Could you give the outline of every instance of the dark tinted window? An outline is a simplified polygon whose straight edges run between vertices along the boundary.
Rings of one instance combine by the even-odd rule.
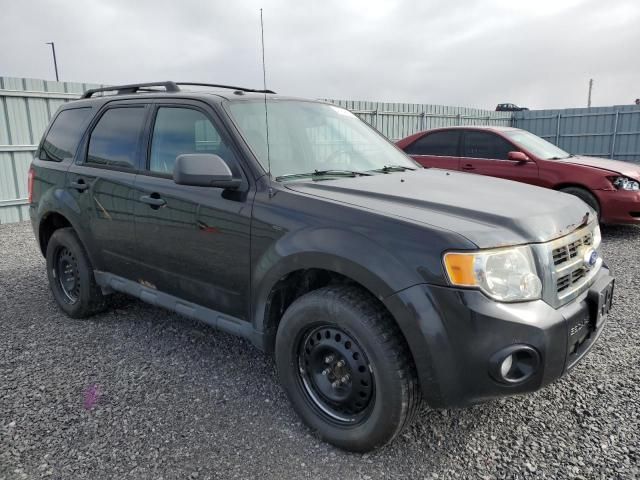
[[[113,108],[106,111],[95,126],[90,138],[87,159],[87,163],[115,166],[127,168],[136,168],[136,158],[140,134],[143,124],[145,112],[144,107],[129,107],[127,108]]]
[[[410,145],[405,151],[411,155],[455,156],[459,155],[458,154],[459,131],[442,131],[425,135]]]
[[[508,160],[508,152],[517,150],[515,147],[501,137],[491,132],[475,131],[466,131],[464,143],[464,156],[472,158],[501,159]]]
[[[43,143],[40,151],[39,158],[43,160],[61,161],[74,156],[81,138],[84,131],[84,125],[92,108],[79,108],[77,109],[70,109],[61,111],[54,121]]]
[[[216,154],[226,161],[234,173],[237,173],[235,158],[227,144],[221,137],[217,129],[207,117],[200,111],[188,108],[162,107],[158,109],[154,125],[150,157],[150,171],[162,173],[172,173],[176,157],[181,154],[196,153],[207,153]]]

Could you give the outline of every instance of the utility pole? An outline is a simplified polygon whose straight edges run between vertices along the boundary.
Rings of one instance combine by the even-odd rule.
[[[594,80],[592,79],[589,80],[588,97],[588,107],[591,107],[592,92]]]
[[[57,81],[59,81],[59,79],[57,63],[55,48],[55,46],[54,42],[47,42],[45,43],[51,45],[53,57],[56,80]]]

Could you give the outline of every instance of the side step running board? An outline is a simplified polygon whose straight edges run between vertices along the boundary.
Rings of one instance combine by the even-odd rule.
[[[140,299],[144,302],[170,310],[189,318],[201,321],[213,327],[226,332],[249,340],[258,347],[262,349],[262,334],[253,329],[251,323],[222,313],[159,291],[136,282],[105,272],[95,270],[94,275],[97,283],[105,293],[112,291],[118,291]]]

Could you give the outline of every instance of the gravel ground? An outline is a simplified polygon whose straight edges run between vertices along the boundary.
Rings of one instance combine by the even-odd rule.
[[[587,358],[570,374],[537,394],[499,400],[467,409],[435,411],[425,407],[416,423],[390,446],[366,455],[348,454],[319,441],[296,417],[277,383],[272,361],[247,342],[134,300],[119,298],[111,311],[85,321],[71,320],[59,312],[49,291],[43,263],[28,224],[0,225],[0,479],[51,477],[63,479],[152,478],[398,478],[640,478],[640,276],[640,227],[617,227],[604,230],[604,252],[618,279],[614,310],[600,341]]]

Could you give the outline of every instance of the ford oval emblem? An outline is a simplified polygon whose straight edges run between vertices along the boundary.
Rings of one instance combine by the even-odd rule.
[[[591,248],[587,249],[583,257],[584,266],[588,269],[589,269],[593,268],[596,264],[599,257],[598,253],[595,249]]]

